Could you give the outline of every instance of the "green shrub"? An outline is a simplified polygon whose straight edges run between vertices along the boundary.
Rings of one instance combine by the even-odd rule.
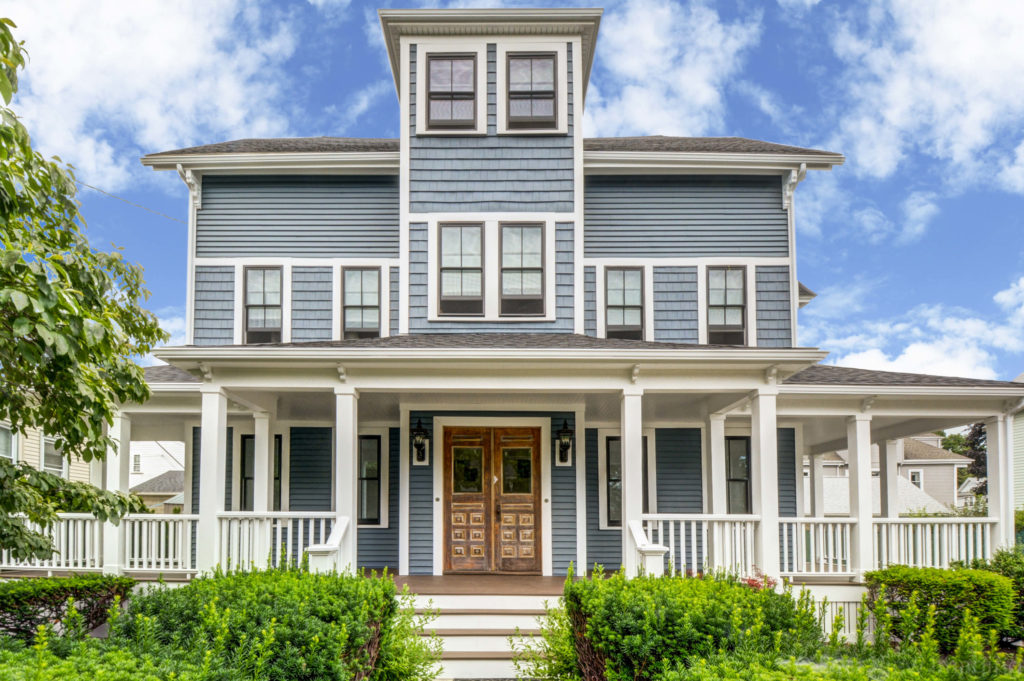
[[[1024,638],[1024,546],[1018,546],[1013,549],[999,550],[990,561],[978,559],[969,564],[970,568],[992,572],[1006,577],[1012,581],[1015,591],[1015,608],[1012,627],[1006,632],[1009,636],[1016,638]]]
[[[422,626],[412,613],[409,595],[398,596],[392,579],[332,574],[314,574],[302,569],[286,568],[263,571],[218,573],[177,588],[153,587],[133,600],[127,614],[112,625],[112,640],[125,642],[144,652],[166,649],[176,651],[210,678],[237,678],[297,681],[319,679],[432,679],[435,671],[436,645],[420,636]]]
[[[1003,633],[1011,627],[1014,607],[1014,591],[1012,582],[1005,577],[986,571],[967,569],[916,568],[904,566],[892,566],[883,570],[867,573],[866,580],[876,616],[884,609],[892,619],[891,635],[898,640],[901,636],[903,617],[909,606],[913,606],[918,613],[935,605],[935,637],[943,654],[955,649],[967,610],[978,616],[982,630]]]
[[[32,640],[39,626],[51,624],[63,619],[67,612],[69,600],[74,604],[89,631],[106,621],[108,610],[115,599],[126,600],[136,584],[131,578],[97,575],[81,575],[65,577],[28,578],[0,583],[0,631],[25,641]]]
[[[643,577],[627,580],[622,572],[606,577],[600,574],[578,581],[568,578],[563,595],[564,611],[552,611],[541,639],[519,649],[518,666],[523,675],[538,678],[581,678],[589,681],[650,679],[676,661],[711,655],[719,651],[757,652],[770,650],[787,654],[805,654],[817,649],[821,642],[821,631],[810,600],[767,589],[754,589],[729,578],[701,577]]]

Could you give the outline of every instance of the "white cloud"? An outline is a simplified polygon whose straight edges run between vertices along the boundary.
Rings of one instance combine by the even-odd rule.
[[[998,149],[1008,134],[1019,141],[1024,114],[1024,50],[1019,49],[1024,36],[1024,3],[1008,0],[935,0],[923,3],[910,0],[875,0],[865,9],[859,5],[844,16],[833,39],[834,50],[847,67],[840,86],[850,94],[840,126],[841,146],[849,155],[854,170],[861,175],[884,178],[889,176],[916,151],[953,165],[960,178],[976,173],[979,180],[983,161],[1003,155]],[[1004,183],[1024,191],[1023,181],[1008,179]]]
[[[957,343],[955,339],[943,338],[932,342],[915,342],[906,347],[897,355],[890,355],[877,348],[851,353],[837,357],[833,363],[838,365],[877,370],[967,377],[985,379],[997,379],[998,375],[993,367],[994,355],[977,345]]]
[[[778,0],[778,3],[782,9],[790,11],[805,11],[819,4],[820,0]]]
[[[289,23],[272,10],[241,0],[182,0],[172,3],[147,1],[128,4],[115,0],[13,2],[8,11],[18,22],[17,36],[25,41],[31,57],[14,104],[45,154],[57,154],[78,168],[81,179],[111,190],[125,186],[133,173],[140,173],[137,155],[217,139],[288,134],[283,64],[295,51],[296,39]]]
[[[170,335],[170,339],[159,347],[184,345],[186,341],[186,325],[185,318],[180,307],[172,306],[156,311],[160,327]],[[152,366],[166,363],[158,359],[151,354],[147,354],[138,360],[141,366]]]
[[[903,243],[910,243],[921,238],[934,218],[941,212],[935,202],[937,194],[927,191],[919,191],[911,194],[902,202],[901,207],[904,217],[904,222],[899,239]]]
[[[716,11],[700,0],[678,3],[667,0],[629,0],[604,16],[597,70],[590,84],[585,121],[586,134],[593,136],[646,134],[702,135],[721,127],[724,110],[723,92],[728,82],[740,69],[744,53],[759,40],[761,15],[754,13],[745,21],[723,22]]]
[[[829,286],[821,290],[816,297],[807,307],[805,313],[809,317],[821,319],[836,319],[848,317],[865,310],[866,304],[882,282],[878,281],[858,280],[853,282]]]

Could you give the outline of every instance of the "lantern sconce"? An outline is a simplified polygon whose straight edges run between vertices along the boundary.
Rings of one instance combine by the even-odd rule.
[[[410,434],[414,450],[413,455],[413,465],[425,466],[429,464],[428,447],[430,439],[430,433],[422,426],[422,420],[418,418],[415,427]]]
[[[566,419],[563,420],[562,428],[556,433],[557,443],[557,447],[556,466],[572,466],[572,450],[574,435],[574,431],[569,427]]]

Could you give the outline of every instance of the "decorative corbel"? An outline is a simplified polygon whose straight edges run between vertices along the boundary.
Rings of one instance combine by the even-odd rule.
[[[866,414],[870,412],[878,396],[870,396],[863,399],[861,403],[860,409],[862,413]]]
[[[776,385],[778,380],[778,365],[772,365],[765,370],[765,382],[769,385]]]
[[[793,196],[796,186],[806,177],[806,163],[801,163],[798,169],[790,170],[788,176],[784,181],[782,196],[782,205],[783,209],[788,209],[792,203]]]
[[[213,379],[213,373],[212,368],[203,362],[198,362],[198,368],[205,382],[211,382]]]
[[[344,384],[347,380],[347,373],[345,367],[339,363],[336,368],[337,370],[339,381]]]
[[[197,210],[202,210],[201,196],[202,198],[201,185],[199,176],[195,175],[191,169],[185,170],[180,163],[177,166],[177,171],[182,180],[189,189],[193,207]]]
[[[636,364],[632,367],[630,379],[632,384],[637,384],[640,374],[640,368],[638,364]]]

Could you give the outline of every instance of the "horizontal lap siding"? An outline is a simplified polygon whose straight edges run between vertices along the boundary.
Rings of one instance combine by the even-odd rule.
[[[795,430],[791,428],[780,428],[777,433],[778,476],[779,492],[779,512],[781,517],[795,517],[797,513],[797,500],[796,491],[797,481],[795,465],[796,456],[795,445]]]
[[[791,321],[790,275],[788,266],[757,266],[756,271],[756,295],[757,343],[758,347],[791,347],[793,343]]]
[[[701,430],[697,428],[667,428],[656,430],[655,442],[656,466],[657,511],[661,513],[703,513]],[[690,549],[693,535],[689,534],[682,540],[675,536],[675,565],[681,565],[684,557],[692,556]],[[688,570],[695,571],[703,565],[703,550],[699,533],[696,538],[697,544],[696,566],[691,562],[686,565]],[[669,544],[666,538],[661,540],[664,545]],[[683,548],[690,552],[684,555]]]
[[[220,345],[234,343],[235,268],[230,266],[198,266],[195,268],[194,319],[193,345]]]
[[[586,482],[587,556],[586,570],[591,572],[597,564],[603,566],[606,571],[618,570],[621,565],[622,542],[622,532],[619,528],[600,530],[599,503],[598,429],[586,429],[585,436],[586,449],[585,454],[586,458],[585,477]]]
[[[416,45],[411,48],[410,79],[410,175],[409,179],[410,209],[413,213],[444,212],[536,211],[569,212],[573,210],[573,178],[574,168],[571,71],[572,67],[571,43],[569,55],[569,135],[544,136],[496,135],[496,45],[489,44],[487,50],[487,136],[417,136],[416,131],[416,85],[419,72]]]
[[[698,335],[697,267],[654,267],[653,272],[653,307],[654,339],[659,341],[698,343]]]
[[[400,332],[400,318],[399,299],[400,271],[400,267],[392,267],[389,271],[389,276],[390,280],[389,284],[390,320],[390,335],[398,335]]]
[[[781,183],[779,177],[735,176],[617,176],[588,176],[585,187],[585,255],[589,257],[788,256],[788,219],[781,203]]]
[[[428,432],[429,444],[427,451],[429,465],[413,465],[414,453],[411,441],[402,444],[408,448],[409,482],[409,532],[408,536],[409,574],[433,575],[433,513],[434,501],[433,486],[434,446],[432,434],[433,424],[432,415],[421,412],[410,412],[409,424],[411,428],[421,425]]]
[[[332,267],[293,267],[292,272],[292,315],[291,340],[297,342],[303,341],[326,340],[331,339],[332,323]]]
[[[203,179],[203,209],[197,212],[196,237],[196,257],[268,256],[325,257],[397,257],[399,253],[399,193],[397,176],[288,176],[210,176]]]
[[[362,568],[370,568],[379,569],[387,567],[397,571],[398,563],[398,536],[400,523],[398,482],[400,469],[400,430],[396,428],[389,428],[389,451],[383,453],[388,459],[388,479],[381,482],[387,494],[388,514],[388,528],[359,528],[357,536],[357,567]]]
[[[570,564],[577,562],[576,470],[577,460],[573,456],[572,466],[554,466],[554,460],[546,462],[542,460],[542,465],[551,466],[551,499],[553,575],[562,576],[567,575]],[[575,414],[571,412],[551,414],[551,434],[557,433],[565,422],[575,433]],[[557,443],[551,453],[553,460],[557,455]],[[579,455],[574,437],[573,450]]]
[[[583,298],[584,306],[584,331],[587,336],[597,337],[596,283],[596,268],[592,266],[586,266],[584,269],[584,294]]]
[[[289,475],[289,511],[330,511],[332,507],[331,501],[332,475],[332,429],[328,427],[292,427],[290,432]]]

